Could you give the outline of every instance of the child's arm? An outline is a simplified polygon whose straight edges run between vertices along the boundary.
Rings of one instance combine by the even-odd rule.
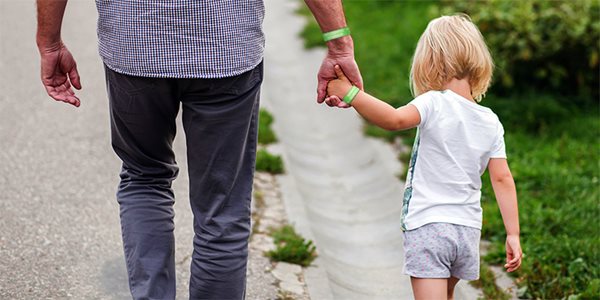
[[[386,130],[403,130],[412,128],[418,126],[421,120],[420,115],[417,109],[414,105],[406,105],[397,109],[382,101],[360,90],[352,102],[352,106],[356,109],[358,113],[370,122]],[[336,65],[335,70],[338,78],[329,82],[327,90],[329,96],[337,96],[337,98],[342,99],[352,86],[351,82],[345,76],[340,67]]]
[[[505,267],[509,273],[519,268],[521,264],[522,254],[519,237],[520,233],[518,212],[517,197],[515,184],[506,159],[502,158],[493,158],[489,160],[488,169],[490,175],[491,181],[501,213],[504,223],[507,235],[506,244],[506,253],[507,257]]]

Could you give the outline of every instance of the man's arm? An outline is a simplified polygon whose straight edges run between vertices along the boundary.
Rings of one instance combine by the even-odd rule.
[[[77,70],[76,63],[71,54],[62,42],[61,37],[61,27],[67,0],[37,0],[37,17],[38,23],[36,40],[41,59],[41,80],[49,96],[58,101],[69,103],[77,107],[80,105],[80,101],[71,88],[81,89],[80,77]]]
[[[328,50],[326,58],[324,59],[318,74],[317,100],[320,104],[325,100],[327,83],[328,81],[336,78],[334,67],[336,65],[340,65],[352,83],[363,90],[363,84],[361,75],[357,65],[354,59],[354,50],[352,36],[345,36],[327,42]],[[346,23],[342,4],[340,0],[304,0],[311,11],[323,32],[327,32],[346,27]]]

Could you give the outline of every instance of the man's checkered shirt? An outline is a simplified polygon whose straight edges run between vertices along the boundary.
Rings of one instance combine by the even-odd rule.
[[[104,62],[110,69],[123,74],[146,77],[179,78],[220,78],[238,75],[256,67],[262,59],[264,48],[264,35],[262,31],[262,22],[264,15],[264,5],[262,0],[95,0],[99,14],[98,24],[99,52]]]

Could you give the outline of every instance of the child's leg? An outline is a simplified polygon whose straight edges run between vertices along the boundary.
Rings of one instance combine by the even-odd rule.
[[[454,298],[454,289],[456,285],[459,281],[460,279],[455,277],[451,277],[447,279],[447,299],[449,300],[453,300]]]
[[[449,279],[443,278],[421,278],[411,277],[411,283],[415,300],[443,300],[447,299],[449,285]]]

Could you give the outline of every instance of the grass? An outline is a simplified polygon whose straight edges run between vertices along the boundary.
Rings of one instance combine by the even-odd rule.
[[[597,221],[600,214],[600,163],[600,123],[598,103],[584,99],[547,94],[542,91],[531,91],[526,93],[500,96],[490,94],[481,104],[492,108],[504,124],[508,158],[518,188],[522,245],[525,255],[522,268],[511,275],[515,277],[522,297],[544,299],[600,299],[600,226]],[[355,53],[368,92],[396,107],[406,104],[412,99],[408,83],[410,62],[417,39],[433,15],[437,1],[354,1],[344,1],[345,11],[355,44]],[[486,173],[482,193],[484,216],[482,236],[492,242],[491,250],[483,260],[490,265],[503,263],[505,233],[502,220]],[[365,133],[392,141],[401,136],[411,146],[415,131],[392,133],[367,125]],[[322,45],[318,27],[312,21],[302,33],[308,47]],[[487,298],[495,299],[493,278],[482,271],[482,285]],[[304,8],[301,13],[308,14]]]
[[[280,156],[271,154],[267,150],[263,149],[258,149],[256,157],[256,171],[263,171],[268,172],[272,174],[282,174],[284,171],[283,162]]]
[[[284,172],[283,162],[280,156],[271,154],[265,148],[260,148],[257,152],[255,166],[257,171],[264,171],[273,174],[280,174]],[[273,116],[268,111],[261,109],[259,112],[259,119],[258,142],[262,146],[276,142],[277,142],[276,136],[271,127],[273,120]]]
[[[267,252],[267,256],[276,261],[282,261],[300,265],[305,267],[310,265],[312,261],[316,258],[316,249],[311,240],[306,240],[301,236],[295,232],[294,228],[290,225],[286,225],[272,232],[276,249],[271,251]]]
[[[271,144],[277,142],[276,136],[271,127],[273,120],[273,116],[267,111],[262,108],[259,112],[259,120],[258,139],[258,143],[264,145]]]
[[[549,126],[535,134],[517,130],[506,134],[506,143],[509,150],[509,162],[518,188],[521,225],[521,238],[526,256],[521,270],[516,275],[523,286],[523,296],[534,298],[560,298],[571,295],[576,295],[596,288],[593,283],[600,278],[598,247],[600,243],[597,220],[600,213],[598,202],[600,195],[598,188],[598,134],[599,121],[597,117],[589,115],[577,116],[577,126],[566,120]],[[484,211],[484,224],[482,236],[496,244],[486,258],[487,262],[499,264],[503,262],[504,252],[503,245],[504,239],[503,226],[491,187],[488,183],[483,189],[482,204]],[[487,173],[484,180],[488,181]]]

